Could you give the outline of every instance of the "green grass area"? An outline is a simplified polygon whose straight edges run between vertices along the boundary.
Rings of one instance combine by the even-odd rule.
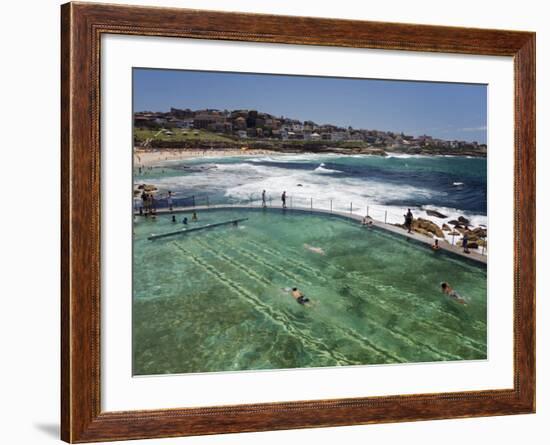
[[[134,128],[134,137],[139,142],[149,139],[160,141],[171,141],[175,142],[192,141],[221,142],[232,142],[235,140],[228,136],[221,134],[215,133],[205,130],[184,130],[177,128],[163,130],[139,128]]]

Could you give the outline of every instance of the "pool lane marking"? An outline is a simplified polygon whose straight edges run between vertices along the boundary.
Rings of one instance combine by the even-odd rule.
[[[396,328],[393,330],[388,330],[395,336],[400,337],[407,340],[404,341],[410,345],[419,345],[431,351],[438,356],[442,358],[453,359],[453,360],[462,358],[456,355],[443,351],[439,350],[433,346],[411,337]],[[383,329],[387,330],[389,329],[375,322],[371,322],[377,325],[379,329]],[[382,305],[375,303],[379,307],[385,312],[389,313],[387,309]],[[239,250],[240,249],[234,246],[235,250]],[[221,240],[217,240],[218,242]]]
[[[429,326],[437,331],[442,331],[447,333],[448,335],[462,339],[467,345],[466,346],[473,350],[486,355],[486,345],[468,336],[461,334],[461,332],[453,330],[439,324],[423,318],[413,318],[414,321],[424,325]],[[400,309],[394,303],[390,302],[385,298],[380,299],[396,310]],[[382,285],[373,285],[378,288]]]
[[[420,308],[429,307],[435,312],[447,317],[455,320],[460,323],[464,322],[452,313],[443,310],[436,304],[430,301],[424,301],[412,293],[406,292],[407,298],[396,295],[399,299]],[[486,354],[486,344],[483,343],[463,334],[457,330],[447,328],[439,323],[423,320],[424,324],[432,326],[434,329],[446,331],[451,335],[462,339],[475,350],[478,352]],[[321,260],[325,265],[334,270],[344,273],[346,276],[371,286],[386,286],[378,280],[355,272],[350,272],[325,260]],[[477,330],[486,332],[486,328],[481,327],[478,325],[487,326],[483,323],[478,321],[471,326]],[[318,270],[312,274],[324,282],[329,282]],[[296,249],[286,247],[286,251],[297,253]],[[288,256],[281,250],[276,254],[284,257]],[[273,252],[276,251],[271,248],[267,248]],[[255,242],[250,241],[250,244],[257,244]],[[415,319],[420,321],[422,319]]]
[[[305,348],[316,354],[333,360],[336,364],[340,365],[345,364],[350,365],[362,363],[352,361],[335,351],[327,348],[325,344],[316,340],[302,331],[297,331],[291,323],[286,323],[280,318],[281,312],[273,312],[271,308],[245,289],[229,279],[218,273],[215,269],[181,246],[176,242],[172,243],[183,253],[186,255],[185,258],[190,260],[205,270],[236,293],[241,298],[244,294],[247,298],[247,302],[252,302],[255,309],[263,315],[267,316],[296,338],[303,344]],[[258,306],[265,310],[262,311],[258,310]]]
[[[408,361],[404,358],[373,344],[370,340],[360,334],[356,331],[345,329],[339,326],[332,325],[331,328],[336,328],[347,335],[349,337],[361,343],[365,343],[368,349],[372,349],[373,350],[387,360],[388,358],[397,363]],[[232,260],[232,259],[222,254],[219,254],[203,243],[197,242],[201,247],[209,251],[214,257],[225,259],[229,264],[250,276],[250,269],[245,268]],[[356,335],[350,335],[353,331]],[[269,281],[267,284],[272,285]],[[263,279],[262,282],[267,283]],[[216,241],[220,241],[218,238]]]
[[[236,261],[235,259],[230,257],[223,253],[215,251],[209,246],[203,242],[199,242],[198,240],[192,240],[197,244],[203,249],[219,260],[224,260],[234,267],[240,270],[251,278],[266,285],[270,285],[273,284],[269,280],[255,272],[251,269],[244,266]]]
[[[437,331],[444,331],[454,337],[458,337],[464,340],[470,348],[478,352],[486,354],[486,345],[470,337],[463,334],[459,330],[450,329],[438,323],[435,323],[424,319],[416,318],[417,321],[431,327]],[[441,309],[434,303],[430,301],[425,301],[411,293],[406,293],[407,297],[403,297],[395,295],[401,301],[406,301],[408,305],[412,305],[421,308],[429,307],[435,312],[447,317],[455,320],[460,323],[464,322],[460,318],[449,312]],[[346,276],[358,281],[369,286],[379,287],[380,286],[388,286],[373,278],[348,271],[327,261],[322,260],[323,263],[334,270],[344,273]],[[314,272],[311,273],[324,283],[329,281],[319,271],[311,268]],[[272,253],[286,259],[287,255],[281,251],[277,252],[271,248],[267,248],[263,250],[274,252]],[[295,253],[299,251],[289,248],[285,250]],[[259,243],[248,240],[250,244],[254,245]],[[484,330],[476,326],[474,327],[478,330]],[[484,349],[477,349],[480,347]]]
[[[463,345],[467,348],[482,354],[486,354],[486,345],[479,342],[454,330],[433,322],[419,318],[412,319],[418,323],[440,332],[443,331],[454,339],[458,337],[463,340]],[[426,306],[443,315],[455,319],[460,322],[463,322],[459,318],[448,312],[441,310],[432,302],[425,302],[412,294],[407,298],[397,296],[402,301],[406,301],[410,305],[412,302],[414,306],[422,308]],[[396,334],[402,337],[419,344],[437,354],[441,357],[455,360],[463,358],[445,351],[442,351],[431,345],[420,341],[416,341],[405,333],[397,331]],[[377,288],[385,285],[372,278],[361,275],[354,278],[364,284]],[[324,263],[331,268],[344,273],[350,277],[350,273],[341,268],[323,260]],[[276,250],[271,248],[265,248],[264,251],[270,251],[274,254],[284,259],[289,256],[280,251],[275,254]],[[381,308],[384,312],[389,313],[388,308],[376,303],[372,303],[369,298],[369,302]],[[316,277],[325,282],[329,281],[319,273],[313,272]],[[245,240],[253,245],[258,244],[259,249],[261,245],[255,241]],[[390,306],[396,311],[399,309],[393,304]],[[297,252],[295,249],[286,248],[290,251]],[[360,295],[365,295],[362,291]]]
[[[242,241],[256,247],[258,249],[275,256],[281,256],[287,261],[300,268],[305,271],[308,271],[313,274],[317,277],[319,270],[303,264],[303,263],[283,253],[272,248],[267,247],[256,241],[248,239],[243,239]],[[318,278],[323,278],[320,274]],[[296,253],[297,251],[292,250]]]
[[[351,332],[345,330],[340,327],[336,327],[341,331],[356,341],[363,343],[363,347],[367,346],[367,349],[370,349],[379,355],[381,355],[384,360],[388,360],[389,359],[395,362],[405,362],[405,359],[394,354],[380,347],[375,345],[364,337],[357,333],[353,336],[350,335]],[[250,270],[239,266],[230,261],[229,261],[226,256],[225,261],[229,262],[229,264],[238,269],[245,274],[250,275]],[[216,258],[219,255],[210,248],[206,246],[200,246],[210,251]],[[267,284],[272,285],[272,283],[270,282]],[[361,362],[360,364],[365,364]],[[266,282],[262,280],[262,282]]]
[[[373,350],[384,357],[384,359],[390,359],[396,362],[404,362],[407,360],[375,345],[366,338],[355,331],[344,329],[338,326],[331,326],[332,328],[336,328],[355,340],[366,344],[369,349]],[[209,251],[213,256],[224,259],[231,265],[236,268],[237,268],[247,275],[252,276],[252,274],[258,276],[255,272],[251,272],[250,269],[245,268],[232,260],[233,259],[223,254],[219,254],[207,245],[202,242],[197,242],[201,247]],[[269,285],[273,285],[274,284],[263,279],[256,278],[257,280]],[[349,335],[354,331],[356,335]],[[220,241],[218,238],[216,241]]]
[[[223,239],[217,239],[215,241],[226,246],[231,249],[241,253],[244,256],[255,262],[264,266],[282,275],[286,278],[297,282],[306,283],[313,286],[313,283],[309,281],[304,279],[304,278],[271,263],[265,261],[259,256],[253,252],[249,250],[232,244]]]
[[[391,332],[395,332],[396,335],[407,339],[413,344],[422,346],[441,356],[456,360],[465,358],[449,352],[441,350],[434,346],[410,336],[397,328],[388,329],[388,328],[373,321],[373,323]],[[438,332],[446,330],[453,339],[457,337],[461,338],[468,344],[462,344],[462,346],[486,355],[486,351],[481,350],[470,344],[470,340],[476,342],[468,337],[461,336],[459,332],[456,332],[443,327],[438,324],[429,322],[423,319],[417,318],[412,318],[411,320],[423,325],[430,327]],[[376,301],[369,298],[365,299],[367,303],[376,306],[389,315],[403,313],[403,310],[387,300],[379,297]],[[361,290],[354,290],[350,292],[360,295],[364,297],[368,297],[368,294]],[[380,304],[379,300],[384,301],[384,304]],[[370,286],[377,287],[372,284],[367,284]],[[388,310],[388,307],[393,310]]]

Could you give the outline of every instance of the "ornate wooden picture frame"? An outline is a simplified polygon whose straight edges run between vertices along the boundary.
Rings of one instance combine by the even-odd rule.
[[[61,351],[61,437],[70,443],[315,427],[528,413],[535,412],[535,33],[524,32],[280,16],[96,4],[69,3],[62,6],[61,89],[62,202]],[[125,412],[102,412],[100,400],[101,331],[100,326],[101,287],[100,282],[100,152],[100,73],[101,37],[105,34],[115,34],[255,42],[503,56],[513,57],[515,73],[514,285],[514,389],[304,401]]]

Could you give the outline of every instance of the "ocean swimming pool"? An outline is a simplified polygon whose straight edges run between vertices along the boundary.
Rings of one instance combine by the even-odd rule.
[[[178,223],[172,223],[168,214],[153,220],[139,216],[134,223],[133,312],[133,374],[140,375],[378,364],[487,359],[486,334],[486,270],[479,266],[417,244],[382,230],[364,228],[354,222],[334,217],[290,212],[251,210],[211,210],[199,213],[199,222],[190,223],[190,227],[245,217],[249,219],[236,227],[229,226],[153,241],[147,240],[148,236],[182,228],[181,219],[191,214],[177,214]],[[468,306],[463,306],[443,296],[439,288],[442,281],[447,281],[468,300]],[[283,289],[297,286],[314,303],[309,307],[301,306]],[[324,256],[311,250],[307,246],[323,249]]]

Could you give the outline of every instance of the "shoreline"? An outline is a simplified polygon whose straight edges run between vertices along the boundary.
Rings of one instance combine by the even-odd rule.
[[[272,156],[285,155],[301,155],[305,154],[320,155],[328,155],[332,154],[344,156],[381,156],[376,154],[352,152],[348,153],[339,152],[289,151],[284,152],[280,151],[265,149],[255,149],[253,148],[245,150],[233,148],[221,149],[189,149],[186,148],[182,149],[134,149],[133,156],[134,162],[134,166],[149,167],[161,166],[165,161],[178,161],[211,158],[236,157]],[[383,157],[401,157],[405,158],[422,157],[454,157],[477,158],[486,159],[485,157],[477,156],[473,156],[469,154],[460,155],[456,154],[439,154],[412,153],[392,151],[387,151]]]
[[[423,233],[431,238],[454,244],[460,240],[463,231],[469,232],[475,228],[486,228],[486,215],[470,214],[459,209],[439,207],[432,205],[425,205],[420,207],[412,207],[415,216],[419,221],[419,227],[416,232]],[[170,162],[198,161],[219,158],[245,158],[266,156],[313,155],[324,155],[320,153],[305,152],[295,153],[282,153],[277,151],[258,149],[209,149],[205,150],[189,149],[169,149],[165,150],[135,150],[134,155],[134,166],[148,169],[169,167]],[[372,202],[365,208],[370,216],[393,225],[403,225],[404,208]],[[441,155],[417,155],[393,153],[387,157],[441,157]],[[461,218],[465,218],[471,221],[468,227],[456,227],[454,223]],[[345,154],[333,153],[337,156],[346,156],[353,157],[362,156],[355,153]],[[430,215],[429,211],[443,213],[443,217]],[[299,197],[299,191],[289,191],[290,198],[295,195]],[[477,235],[472,242],[480,241]],[[338,212],[338,204],[335,204],[334,210]],[[142,181],[148,182],[145,176]],[[271,194],[275,193],[271,190],[267,191]],[[158,186],[163,190],[163,186]],[[486,243],[484,238],[482,243]]]
[[[149,150],[134,150],[133,158],[135,167],[153,167],[158,166],[167,161],[177,161],[207,158],[236,157],[252,157],[260,155],[275,155],[280,154],[280,152],[262,149],[250,149],[246,150],[236,149],[210,149],[206,150],[196,149],[171,149]]]

